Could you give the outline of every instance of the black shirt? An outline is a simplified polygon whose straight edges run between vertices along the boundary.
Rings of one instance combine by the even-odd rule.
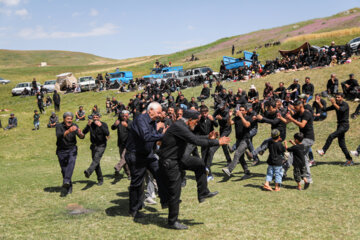
[[[226,131],[224,130],[231,131],[231,125],[228,124],[229,114],[229,110],[230,109],[226,108],[223,110],[219,109],[216,109],[213,115],[214,119],[217,115],[219,115],[223,118],[221,120],[217,120],[220,126],[220,131]]]
[[[76,146],[77,141],[76,140],[76,135],[78,135],[78,131],[77,130],[66,135],[66,137],[64,137],[64,133],[72,126],[76,126],[78,129],[78,126],[77,125],[73,123],[70,127],[66,127],[65,123],[64,122],[56,124],[56,131],[57,143],[56,141],[57,147],[57,151],[61,150],[65,150],[70,149]]]
[[[313,117],[311,113],[307,110],[306,109],[302,115],[301,115],[298,113],[293,116],[294,119],[300,122],[301,122],[304,120],[308,121],[307,122],[306,124],[303,128],[299,128],[300,132],[301,132],[304,134],[304,138],[315,140],[313,124]]]
[[[250,133],[249,133],[251,129],[251,125],[247,128],[243,125],[242,120],[240,117],[237,116],[232,119],[234,121],[235,127],[235,131],[236,139],[238,140],[242,140],[249,139],[250,137]],[[251,123],[252,123],[252,118],[249,116],[244,116],[245,120]]]
[[[286,88],[284,87],[279,87],[273,92],[279,92],[281,93],[277,93],[278,97],[283,100],[285,99],[286,93]]]
[[[160,148],[159,153],[160,161],[167,159],[176,160],[180,160],[184,154],[187,144],[192,144],[200,146],[215,146],[219,145],[218,140],[213,140],[207,139],[197,136],[193,133],[190,130],[183,120],[178,120],[168,128],[162,140],[162,144]]]
[[[114,130],[116,129],[117,130],[118,138],[118,147],[125,147],[126,142],[128,138],[128,132],[130,128],[130,126],[132,122],[133,121],[129,120],[127,122],[128,126],[126,127],[125,127],[121,124],[121,120],[120,123],[116,126],[115,127],[115,122],[111,127],[111,129]]]
[[[287,149],[288,152],[292,152],[293,154],[293,166],[297,168],[301,168],[305,166],[305,148],[303,144],[297,144],[299,145],[295,145]]]
[[[109,136],[109,132],[107,124],[104,122],[100,122],[103,124],[99,127],[100,126],[97,126],[93,121],[90,126],[88,125],[87,124],[82,133],[87,134],[90,130],[90,139],[92,144],[97,146],[102,145],[106,145],[107,141],[107,136]]]
[[[330,94],[333,94],[338,92],[338,79],[335,78],[333,83],[332,79],[329,79],[327,83],[327,89],[329,93],[330,91]]]
[[[217,127],[218,125],[216,121],[212,121],[208,118],[201,117],[199,122],[195,128],[195,130],[194,132],[199,135],[207,135],[212,131],[214,130],[214,126]]]
[[[302,93],[312,96],[314,93],[314,85],[311,83],[307,84],[305,83],[302,87]]]
[[[285,140],[286,136],[286,124],[283,122],[278,118],[277,117],[277,113],[279,113],[279,111],[276,111],[276,112],[272,114],[268,112],[265,112],[262,120],[259,121],[262,123],[266,123],[271,124],[271,130],[276,129],[280,131],[280,138],[281,136],[282,140]]]
[[[315,101],[314,101],[312,105],[313,111],[315,111],[316,114],[324,112],[326,108],[326,101],[322,99],[320,99],[320,101],[323,106],[323,108],[321,108],[319,104]]]
[[[344,125],[349,124],[349,108],[348,104],[344,101],[337,105],[340,107],[338,111],[333,105],[324,109],[327,111],[336,110],[337,119],[337,124],[339,125],[346,124]]]
[[[269,151],[269,155],[267,161],[268,164],[272,166],[282,166],[283,161],[284,159],[283,155],[285,151],[285,147],[282,144],[282,142],[275,142],[272,140],[271,142],[270,140],[268,147]]]

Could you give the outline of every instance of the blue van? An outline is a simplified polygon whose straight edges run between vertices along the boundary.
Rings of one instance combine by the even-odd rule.
[[[119,69],[115,69],[117,70],[113,73],[110,73],[110,80],[111,84],[115,82],[116,80],[120,85],[120,83],[124,83],[128,84],[132,79],[133,81],[133,73],[130,71],[120,71]]]
[[[252,65],[252,62],[251,58],[253,54],[252,52],[244,51],[244,58],[242,59],[235,58],[224,56],[223,57],[224,65],[225,63],[225,68],[228,70],[235,69],[240,67],[244,67],[245,65],[249,67]]]

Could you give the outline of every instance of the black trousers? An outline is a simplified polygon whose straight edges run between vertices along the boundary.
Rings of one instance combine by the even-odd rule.
[[[56,154],[57,154],[60,166],[63,179],[63,184],[72,184],[72,182],[71,180],[74,169],[77,156],[77,148],[75,145],[73,148],[64,150],[57,150]]]
[[[204,164],[204,169],[207,168],[209,172],[209,176],[212,175],[211,168],[212,163],[213,159],[213,157],[215,153],[219,147],[220,146],[213,146],[211,147],[201,147],[201,151],[202,161]]]
[[[54,103],[54,107],[56,112],[60,111],[60,104],[58,104]]]
[[[349,124],[341,124],[337,126],[337,130],[329,135],[322,149],[323,149],[324,152],[326,152],[330,146],[332,142],[335,138],[338,138],[338,143],[345,156],[347,160],[352,160],[352,159],[346,146],[345,138],[345,134],[349,129]]]
[[[102,145],[98,146],[92,144],[90,147],[92,154],[92,162],[87,170],[87,171],[90,175],[95,171],[97,175],[97,180],[100,181],[98,182],[103,181],[103,177],[100,164],[100,161],[106,148],[106,145]]]
[[[44,110],[45,111],[43,106],[43,102],[41,101],[37,103],[38,105],[38,107],[41,114]]]
[[[159,195],[161,204],[164,204],[168,202],[168,197],[164,183],[164,182],[161,178],[159,167],[159,161],[155,158],[148,158],[140,155],[136,155],[134,152],[126,151],[125,155],[125,159],[130,169],[131,179],[129,193],[129,209],[131,213],[137,211],[141,210],[142,206],[144,189],[143,186],[144,178],[147,170],[149,170],[153,176],[156,180],[158,185]]]

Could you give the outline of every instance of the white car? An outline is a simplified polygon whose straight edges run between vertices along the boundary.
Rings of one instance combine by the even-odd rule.
[[[360,45],[360,37],[356,37],[358,38],[355,38],[348,42],[349,45],[352,51],[352,52],[356,52],[358,49]]]
[[[10,83],[10,80],[5,80],[7,79],[0,78],[0,84],[4,84],[3,85]]]
[[[48,92],[53,92],[55,89],[56,80],[48,80],[47,82],[46,80],[43,86],[43,89],[45,89],[47,93]]]
[[[30,82],[23,82],[25,83],[20,83],[15,86],[16,87],[12,89],[12,95],[14,96],[21,95],[26,88],[30,94],[32,87],[32,83]],[[37,82],[37,90],[39,91],[41,87],[41,84]]]
[[[78,83],[81,89],[81,91],[87,91],[91,90],[96,89],[97,85],[96,87],[95,79],[93,77],[89,76],[84,76],[86,77],[81,77],[78,79]]]

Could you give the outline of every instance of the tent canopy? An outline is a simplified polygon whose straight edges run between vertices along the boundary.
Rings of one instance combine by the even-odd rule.
[[[279,50],[280,54],[284,57],[288,56],[289,55],[297,55],[300,50],[303,49],[304,52],[309,51],[310,51],[311,45],[307,42],[306,42],[299,47],[295,49],[291,50]]]
[[[71,87],[73,84],[77,84],[77,80],[75,76],[70,72],[66,73],[64,73],[57,75],[57,78],[55,86],[55,90],[59,91],[63,91],[66,90],[67,87]]]

